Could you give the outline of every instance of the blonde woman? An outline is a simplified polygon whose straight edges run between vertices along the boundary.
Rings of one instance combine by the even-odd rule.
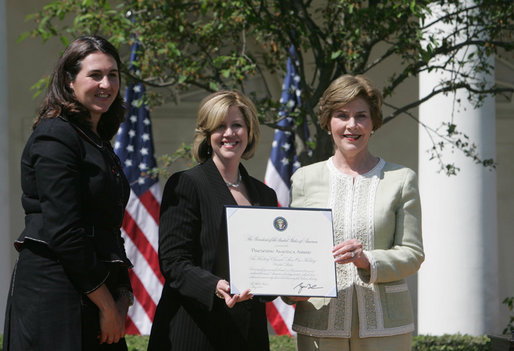
[[[205,98],[200,104],[193,148],[195,158],[202,163],[192,169],[174,174],[168,181],[164,190],[160,219],[159,248],[160,267],[166,281],[155,317],[148,350],[228,351],[251,350],[269,350],[269,344],[264,299],[260,297],[253,297],[248,290],[236,295],[230,295],[229,284],[228,257],[224,216],[224,205],[246,205],[277,206],[277,200],[274,191],[248,174],[240,160],[252,158],[259,139],[259,124],[255,107],[248,98],[236,91],[220,91]]]

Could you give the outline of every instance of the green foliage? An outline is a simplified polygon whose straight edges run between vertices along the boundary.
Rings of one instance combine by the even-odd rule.
[[[296,338],[293,338],[288,336],[284,336],[270,335],[270,350],[273,351],[295,351],[296,349]]]
[[[398,106],[387,105],[389,109],[385,122],[407,113],[432,97],[460,90],[468,92],[468,99],[479,107],[486,95],[513,92],[513,87],[499,87],[478,78],[493,71],[487,56],[512,51],[512,16],[514,4],[511,0],[478,0],[471,2],[452,0],[421,1],[405,0],[332,0],[322,1],[300,0],[206,0],[194,1],[159,0],[96,0],[51,1],[38,12],[27,17],[35,27],[20,38],[39,37],[46,40],[56,36],[65,44],[78,34],[97,33],[108,37],[115,45],[126,48],[137,38],[142,44],[136,65],[138,70],[130,79],[143,81],[162,96],[161,101],[176,100],[177,94],[187,89],[202,89],[208,91],[237,88],[250,95],[257,104],[262,123],[275,128],[280,97],[270,89],[269,80],[283,73],[291,44],[297,48],[296,68],[300,78],[302,106],[295,113],[298,122],[294,129],[299,138],[300,161],[304,164],[327,158],[332,152],[331,139],[317,124],[317,104],[323,92],[333,79],[345,73],[366,74],[373,70],[389,72],[388,78],[379,84],[387,101],[397,89],[421,72],[443,71],[452,73],[451,80],[442,80],[428,95]],[[432,29],[441,22],[452,29],[445,33]],[[311,142],[306,136],[303,122],[308,123],[313,134]],[[478,158],[479,163],[490,165],[489,160],[481,160],[478,154],[471,152],[468,156]],[[316,148],[310,156],[305,145],[310,142]],[[392,71],[390,62],[400,62],[402,66]],[[467,146],[454,144],[458,150],[465,151]],[[438,12],[436,21],[431,17],[436,8]],[[469,54],[457,55],[469,50]]]
[[[457,334],[453,335],[434,336],[426,335],[413,336],[412,351],[489,351],[491,347],[489,338],[486,336],[475,336]],[[271,351],[294,351],[296,348],[296,339],[286,336],[282,336],[270,335],[270,347]],[[148,341],[148,336],[126,336],[129,351],[141,351],[146,350]]]
[[[34,95],[33,93],[33,98],[35,98],[40,95],[43,91],[44,90],[46,90],[49,84],[50,77],[49,76],[41,78],[38,82],[37,82],[30,87],[31,90],[35,91]]]
[[[296,339],[286,336],[282,336],[270,335],[270,351],[295,351],[296,343]],[[141,336],[127,335],[126,338],[128,349],[128,351],[145,351],[147,348],[149,337],[147,336]],[[0,351],[1,351],[1,344],[0,346]],[[1,334],[0,339],[1,341]]]
[[[445,164],[440,157],[441,151],[448,147],[449,147],[452,153],[456,150],[459,150],[476,163],[488,168],[491,170],[496,168],[496,162],[492,159],[481,159],[477,151],[477,145],[471,141],[467,135],[457,130],[457,125],[450,123],[443,123],[441,130],[431,130],[432,133],[438,136],[441,140],[437,143],[434,142],[432,148],[428,150],[430,156],[430,160],[437,159],[437,160],[441,166],[441,172],[443,169],[448,176],[457,174],[460,170],[455,164]],[[429,129],[426,125],[425,128]]]
[[[126,335],[125,337],[128,349],[128,351],[143,351],[147,350],[148,340],[149,342],[149,336],[131,335]]]
[[[434,336],[426,335],[422,335],[413,337],[412,351],[488,351],[491,349],[490,340],[487,336],[475,336],[457,334],[453,335]]]
[[[485,336],[474,337],[474,336],[456,334],[456,335],[431,336],[427,335],[413,336],[412,351],[489,351],[491,347],[489,338]],[[296,347],[296,339],[285,336],[270,335],[270,351],[294,351]],[[139,336],[127,335],[126,338],[128,349],[130,351],[145,351],[147,348],[149,336]],[[0,333],[0,351],[2,351],[2,336]]]
[[[188,144],[182,143],[181,147],[179,148],[171,155],[166,154],[159,156],[157,160],[158,166],[148,172],[148,175],[152,177],[161,177],[161,179],[167,179],[171,174],[171,167],[179,160],[185,160],[187,164],[187,168],[193,167],[192,166],[197,163],[192,154],[192,146]]]
[[[514,335],[514,315],[510,313],[509,321],[503,332],[504,335]],[[511,313],[513,313],[512,312],[514,308],[514,296],[512,297],[508,297],[504,299],[502,303],[506,305]]]

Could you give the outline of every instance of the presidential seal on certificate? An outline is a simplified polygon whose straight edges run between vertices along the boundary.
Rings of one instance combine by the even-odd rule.
[[[324,297],[337,297],[336,271],[332,250],[334,241],[331,209],[312,209],[226,206],[226,215],[231,293],[235,294],[248,289],[255,295],[309,296]]]

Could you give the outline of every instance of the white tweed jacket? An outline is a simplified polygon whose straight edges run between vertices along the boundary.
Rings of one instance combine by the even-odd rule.
[[[338,171],[330,160],[300,168],[292,177],[291,207],[332,208],[334,224],[335,244],[350,238],[359,239],[371,264],[370,272],[358,269],[352,264],[337,265],[338,298],[312,298],[307,301],[298,303],[296,307],[293,328],[298,333],[321,337],[350,337],[352,313],[358,313],[360,337],[372,337],[396,335],[410,332],[414,330],[413,314],[410,296],[405,278],[417,272],[424,259],[421,230],[421,210],[416,175],[411,169],[382,160],[369,172],[354,178]],[[358,311],[352,311],[353,293],[357,293]]]

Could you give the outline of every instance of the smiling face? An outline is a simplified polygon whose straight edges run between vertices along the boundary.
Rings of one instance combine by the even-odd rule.
[[[355,157],[360,154],[364,155],[368,153],[368,145],[369,139],[373,130],[373,123],[371,117],[369,105],[363,97],[358,97],[332,112],[330,120],[329,126],[336,149],[335,153],[345,157]]]
[[[209,140],[213,153],[213,159],[215,163],[219,163],[226,164],[230,162],[239,162],[248,144],[248,128],[241,110],[236,106],[231,106],[228,111],[227,115],[220,125],[216,129],[211,132]]]
[[[90,113],[91,120],[95,128],[102,114],[108,111],[109,108],[118,94],[120,84],[118,67],[115,59],[111,56],[98,51],[90,54],[83,59],[81,63],[81,69],[73,81],[69,83],[71,88],[74,92],[76,98]]]

